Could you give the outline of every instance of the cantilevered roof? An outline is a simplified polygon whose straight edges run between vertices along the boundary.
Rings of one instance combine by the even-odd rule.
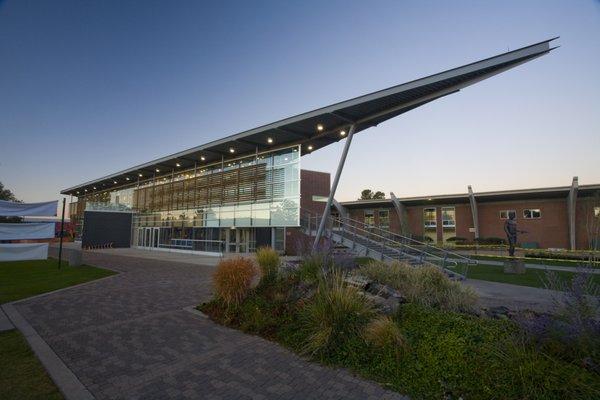
[[[115,188],[136,180],[139,174],[147,177],[155,174],[157,169],[163,174],[169,175],[172,170],[191,168],[196,164],[200,166],[235,158],[260,151],[293,145],[301,145],[303,154],[314,151],[343,139],[350,126],[355,124],[355,133],[359,132],[432,101],[453,93],[480,81],[546,54],[553,49],[549,44],[554,38],[548,40],[443,72],[304,113],[230,136],[97,179],[63,190],[62,194],[76,195],[78,191],[82,194],[85,189],[92,193],[94,186],[99,189]]]

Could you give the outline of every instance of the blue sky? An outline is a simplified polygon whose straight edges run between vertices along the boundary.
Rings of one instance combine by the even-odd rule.
[[[370,1],[204,2],[196,1],[6,1],[0,2],[0,180],[26,202],[57,198],[60,189],[269,122],[471,62],[555,36],[562,47],[551,54],[363,132],[354,139],[336,197],[340,200],[354,200],[365,187],[401,196],[465,192],[469,183],[477,191],[565,185],[577,174],[582,184],[600,182],[600,1]],[[342,142],[302,158],[303,168],[334,172],[342,147]]]

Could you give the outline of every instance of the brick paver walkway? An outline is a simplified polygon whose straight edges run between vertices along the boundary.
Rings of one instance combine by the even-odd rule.
[[[19,311],[97,399],[382,399],[399,399],[404,397],[383,389],[376,384],[353,376],[347,371],[327,368],[306,361],[273,343],[220,326],[181,309],[210,298],[210,277],[213,267],[120,256],[87,251],[83,260],[88,264],[111,268],[122,272],[118,276],[16,304]]]

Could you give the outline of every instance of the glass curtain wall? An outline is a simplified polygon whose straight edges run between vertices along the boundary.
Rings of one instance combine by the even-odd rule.
[[[147,228],[159,227],[158,247],[202,251],[217,251],[246,252],[255,250],[256,244],[254,227],[286,227],[299,225],[300,190],[300,148],[294,147],[232,161],[195,171],[182,173],[144,184],[134,190],[131,197],[118,197],[131,200],[131,207],[140,211],[134,218],[134,245],[147,247],[143,243],[154,243],[150,240],[145,240]]]

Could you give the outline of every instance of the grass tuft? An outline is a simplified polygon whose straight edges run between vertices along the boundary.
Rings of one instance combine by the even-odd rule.
[[[233,305],[235,306],[241,303],[247,295],[250,289],[253,278],[256,276],[256,267],[251,259],[240,257],[222,260],[217,266],[215,273],[213,275],[213,283],[217,297],[223,301],[229,306]]]

